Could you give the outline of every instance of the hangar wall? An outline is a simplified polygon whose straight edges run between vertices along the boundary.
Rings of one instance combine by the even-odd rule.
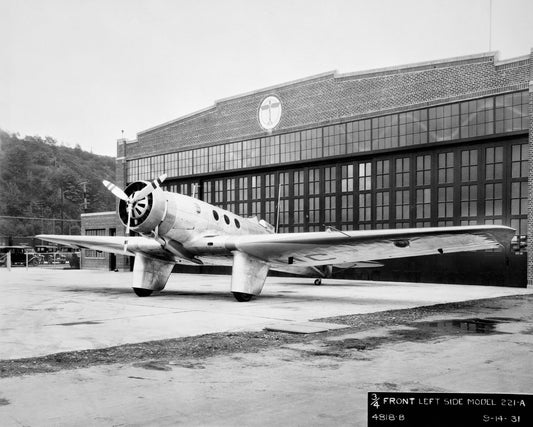
[[[528,156],[531,149],[531,54],[499,63],[494,52],[477,55],[365,72],[342,74],[331,72],[217,101],[212,107],[138,133],[135,141],[119,140],[117,146],[117,181],[120,186],[137,179],[150,179],[164,172],[170,174],[166,185],[172,190],[191,194],[244,215],[258,214],[272,222],[277,189],[282,189],[282,231],[322,230],[325,224],[341,228],[386,228],[393,227],[499,223],[515,226],[523,236],[527,233],[527,207],[532,208],[527,196]],[[258,119],[261,104],[269,95],[280,101],[280,122],[272,129],[264,129]],[[440,181],[449,172],[451,181]],[[533,268],[528,264],[530,278]]]

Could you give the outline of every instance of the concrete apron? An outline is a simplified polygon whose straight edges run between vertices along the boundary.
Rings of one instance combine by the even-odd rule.
[[[247,303],[237,303],[229,291],[231,276],[173,274],[164,291],[147,298],[138,298],[130,289],[132,274],[81,270],[55,270],[15,268],[10,272],[0,269],[0,284],[3,296],[0,302],[0,359],[14,359],[39,356],[67,351],[102,348],[124,344],[220,332],[261,330],[270,325],[296,324],[319,318],[351,314],[366,313],[469,300],[533,293],[533,289],[454,285],[336,280],[325,280],[323,286],[313,286],[312,279],[269,277],[260,296]]]

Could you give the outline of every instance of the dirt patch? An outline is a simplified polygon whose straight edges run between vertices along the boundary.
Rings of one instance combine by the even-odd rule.
[[[133,366],[149,370],[166,371],[171,371],[172,369],[167,363],[160,361],[146,361],[148,362],[134,363]]]

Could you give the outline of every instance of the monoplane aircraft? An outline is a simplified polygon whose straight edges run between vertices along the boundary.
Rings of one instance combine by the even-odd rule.
[[[135,256],[132,288],[138,296],[143,297],[164,289],[175,264],[204,265],[232,265],[231,291],[238,301],[247,301],[261,293],[269,270],[276,270],[316,278],[315,284],[319,284],[322,278],[331,276],[334,267],[347,268],[387,259],[447,253],[495,249],[509,244],[515,232],[510,227],[494,225],[375,230],[341,231],[330,227],[327,231],[296,233],[276,233],[273,226],[256,218],[245,218],[192,197],[162,190],[161,185],[167,175],[163,175],[152,182],[134,181],[123,190],[105,180],[104,184],[119,200],[118,214],[126,229],[125,236],[95,236],[39,235],[41,239],[62,244],[125,255]],[[129,236],[131,229],[138,236]]]

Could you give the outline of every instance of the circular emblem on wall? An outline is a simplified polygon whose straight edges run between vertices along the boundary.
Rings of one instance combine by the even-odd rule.
[[[272,96],[272,95],[265,98],[260,105],[258,114],[259,118],[259,122],[263,129],[270,130],[274,128],[279,124],[281,117],[282,109],[281,102],[276,96]]]

